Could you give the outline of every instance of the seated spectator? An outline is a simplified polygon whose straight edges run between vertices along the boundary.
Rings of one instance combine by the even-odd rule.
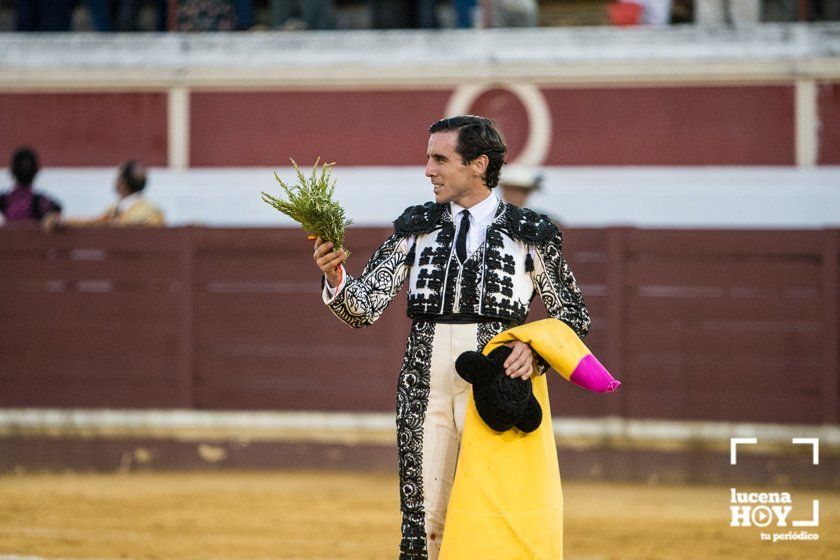
[[[76,227],[126,227],[149,226],[164,226],[165,222],[163,212],[144,198],[142,194],[147,182],[146,171],[142,164],[134,160],[130,160],[121,166],[115,183],[115,190],[119,198],[117,202],[108,207],[102,215],[91,219],[71,219],[49,224],[48,229],[65,226]]]
[[[60,204],[44,194],[35,192],[33,188],[33,182],[39,170],[39,165],[37,155],[32,149],[23,147],[15,151],[12,155],[10,167],[15,183],[11,191],[0,194],[0,210],[7,224],[17,222],[24,223],[28,222],[36,223],[60,218],[61,208]]]
[[[456,20],[456,28],[470,28],[475,27],[477,16],[476,12],[478,4],[477,5],[477,0],[454,0],[454,5]]]
[[[175,9],[174,15],[175,27],[177,31],[201,32],[216,31],[231,31],[236,29],[236,6],[234,0],[178,0],[170,5]]]
[[[111,2],[108,0],[86,0],[86,4],[90,15],[94,30],[101,32],[109,32],[114,30],[111,13]]]
[[[638,0],[643,7],[641,22],[643,25],[658,26],[668,26],[671,21],[672,0]]]
[[[760,0],[695,0],[695,24],[702,26],[712,26],[726,24],[730,24],[736,27],[755,24],[760,21],[761,9]]]
[[[479,27],[535,27],[539,25],[539,7],[536,0],[455,0],[454,5],[456,16],[456,26],[460,28]]]
[[[543,179],[542,175],[535,170],[528,166],[513,164],[505,166],[502,171],[499,183],[501,190],[501,195],[505,202],[521,207],[526,207],[528,199],[532,193],[540,190]]]
[[[73,28],[73,12],[79,2],[78,0],[17,0],[17,17],[16,30],[21,31],[50,32],[68,32]],[[91,17],[93,28],[97,31],[112,31],[110,4],[109,0],[85,0],[85,4]]]
[[[690,14],[691,6],[685,3],[691,0],[616,0],[607,5],[608,16],[611,24],[618,26],[626,26],[643,25],[657,27],[662,27],[670,25],[672,21],[683,22],[690,20]]]
[[[539,25],[539,7],[536,0],[483,0],[484,9],[486,13],[486,27],[535,27]]]
[[[327,30],[335,28],[335,18],[333,0],[269,0],[272,28],[287,30]]]
[[[255,19],[254,8],[252,0],[235,0],[234,4],[236,19],[236,30],[250,30],[254,28],[256,21]]]
[[[438,27],[436,8],[436,2],[432,0],[369,0],[368,4],[372,29],[433,29]]]
[[[506,202],[523,208],[528,207],[539,213],[547,215],[552,222],[559,227],[562,227],[561,220],[553,212],[534,207],[528,203],[532,194],[541,190],[543,182],[543,175],[534,167],[516,164],[505,165],[501,173],[499,184],[501,197]]]
[[[17,31],[52,32],[65,32],[71,30],[73,11],[75,4],[75,0],[19,0],[17,4],[17,18],[16,27]]]
[[[140,13],[143,0],[119,0],[116,15],[116,28],[120,31],[140,31]],[[152,5],[154,16],[154,30],[162,32],[167,30],[168,26],[168,0],[153,0]]]
[[[810,12],[809,17],[810,21],[821,21],[826,20],[835,21],[840,20],[840,3],[836,0],[812,0],[810,7]]]

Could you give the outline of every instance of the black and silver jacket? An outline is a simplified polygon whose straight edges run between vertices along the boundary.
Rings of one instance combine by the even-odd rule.
[[[331,299],[324,298],[335,315],[350,326],[360,328],[371,324],[381,315],[408,277],[408,316],[420,320],[433,320],[437,316],[457,314],[473,315],[517,325],[525,322],[533,297],[538,293],[550,315],[565,322],[582,337],[588,332],[590,319],[575,279],[562,254],[562,235],[548,217],[501,202],[487,231],[485,241],[462,265],[453,251],[455,231],[449,205],[429,203],[408,208],[394,223],[394,232],[372,256],[357,280],[348,275],[342,289]]]

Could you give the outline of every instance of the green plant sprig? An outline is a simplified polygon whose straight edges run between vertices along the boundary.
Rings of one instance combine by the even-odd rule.
[[[330,176],[334,163],[322,163],[319,170],[320,157],[317,159],[311,175],[307,178],[300,169],[294,159],[290,159],[297,175],[298,183],[294,185],[285,184],[275,172],[275,178],[285,193],[287,200],[262,192],[262,200],[299,223],[302,229],[327,241],[331,241],[336,251],[343,248],[346,227],[354,222],[346,218],[345,211],[334,198],[335,180]]]

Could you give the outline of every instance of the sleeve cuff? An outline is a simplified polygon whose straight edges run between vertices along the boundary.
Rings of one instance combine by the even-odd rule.
[[[345,287],[347,275],[343,265],[340,265],[342,270],[342,278],[340,283],[337,287],[331,288],[326,280],[326,276],[322,276],[322,284],[323,288],[322,297],[325,304],[329,304],[333,302],[338,294]]]

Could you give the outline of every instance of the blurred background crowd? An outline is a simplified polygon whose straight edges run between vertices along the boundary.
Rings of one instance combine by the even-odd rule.
[[[763,22],[840,20],[840,0],[428,0],[80,0],[1,0],[0,5],[0,31],[188,31],[374,29],[524,27],[582,25],[666,25],[683,23],[748,25]]]

